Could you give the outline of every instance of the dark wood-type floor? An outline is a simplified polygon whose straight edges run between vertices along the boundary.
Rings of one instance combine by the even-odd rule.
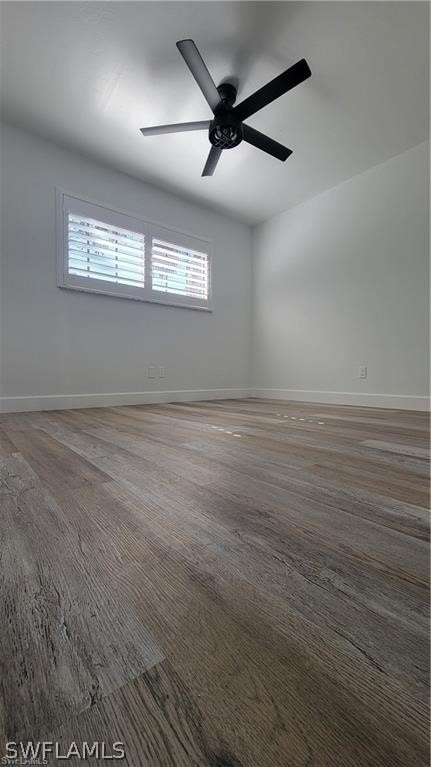
[[[428,417],[422,413],[248,399],[244,400],[2,415],[0,421],[1,513],[1,655],[0,726],[6,740],[60,740],[66,750],[71,741],[124,741],[129,767],[421,767],[428,764],[427,714],[428,688]]]

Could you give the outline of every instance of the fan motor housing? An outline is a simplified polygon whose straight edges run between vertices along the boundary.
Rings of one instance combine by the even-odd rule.
[[[223,114],[217,114],[210,124],[209,129],[209,139],[212,145],[218,148],[227,149],[237,146],[243,140],[243,134],[241,122],[237,120],[231,112],[227,112]]]
[[[232,109],[236,99],[237,89],[233,83],[226,81],[219,85],[217,89],[220,96],[220,103],[218,107],[215,111],[215,117],[211,122],[209,128],[209,139],[211,144],[216,147],[222,149],[228,149],[236,146],[243,140],[243,134],[241,122],[235,116]]]

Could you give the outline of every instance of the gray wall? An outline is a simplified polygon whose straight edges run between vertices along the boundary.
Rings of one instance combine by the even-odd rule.
[[[429,244],[428,143],[424,143],[262,224],[254,231],[254,359],[253,382],[257,394],[275,397],[401,407],[423,407],[429,392],[428,372],[429,326]],[[368,379],[358,379],[359,364],[368,365]]]
[[[249,385],[251,342],[251,287],[250,228],[225,216],[186,202],[9,126],[4,126],[2,132],[2,335],[2,393],[4,409],[47,407],[91,404],[92,398],[73,396],[112,393],[140,393],[156,389],[173,391],[194,390],[184,397],[239,395]],[[56,287],[55,186],[80,196],[213,241],[214,312],[210,313],[63,290]],[[147,368],[151,365],[165,367],[165,379],[148,379]],[[142,396],[101,399],[96,402],[146,401]]]

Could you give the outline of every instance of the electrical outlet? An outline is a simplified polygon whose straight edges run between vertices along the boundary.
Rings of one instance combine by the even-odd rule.
[[[164,378],[165,376],[165,368],[162,366],[160,366],[159,369],[159,378]]]
[[[367,379],[368,370],[366,365],[360,365],[359,368],[359,378],[362,379]]]
[[[156,368],[153,366],[149,366],[148,369],[148,377],[152,379],[156,378]]]

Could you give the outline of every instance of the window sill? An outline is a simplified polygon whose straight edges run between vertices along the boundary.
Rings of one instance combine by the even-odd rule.
[[[189,298],[180,299],[182,298],[170,297],[169,294],[163,293],[159,297],[153,294],[149,295],[141,295],[127,293],[121,294],[117,290],[113,290],[103,287],[86,287],[81,285],[62,283],[57,286],[62,289],[70,290],[98,295],[108,296],[112,298],[138,301],[186,309],[190,309],[209,312],[213,312],[213,308],[211,304],[202,305],[198,303],[190,303]]]

